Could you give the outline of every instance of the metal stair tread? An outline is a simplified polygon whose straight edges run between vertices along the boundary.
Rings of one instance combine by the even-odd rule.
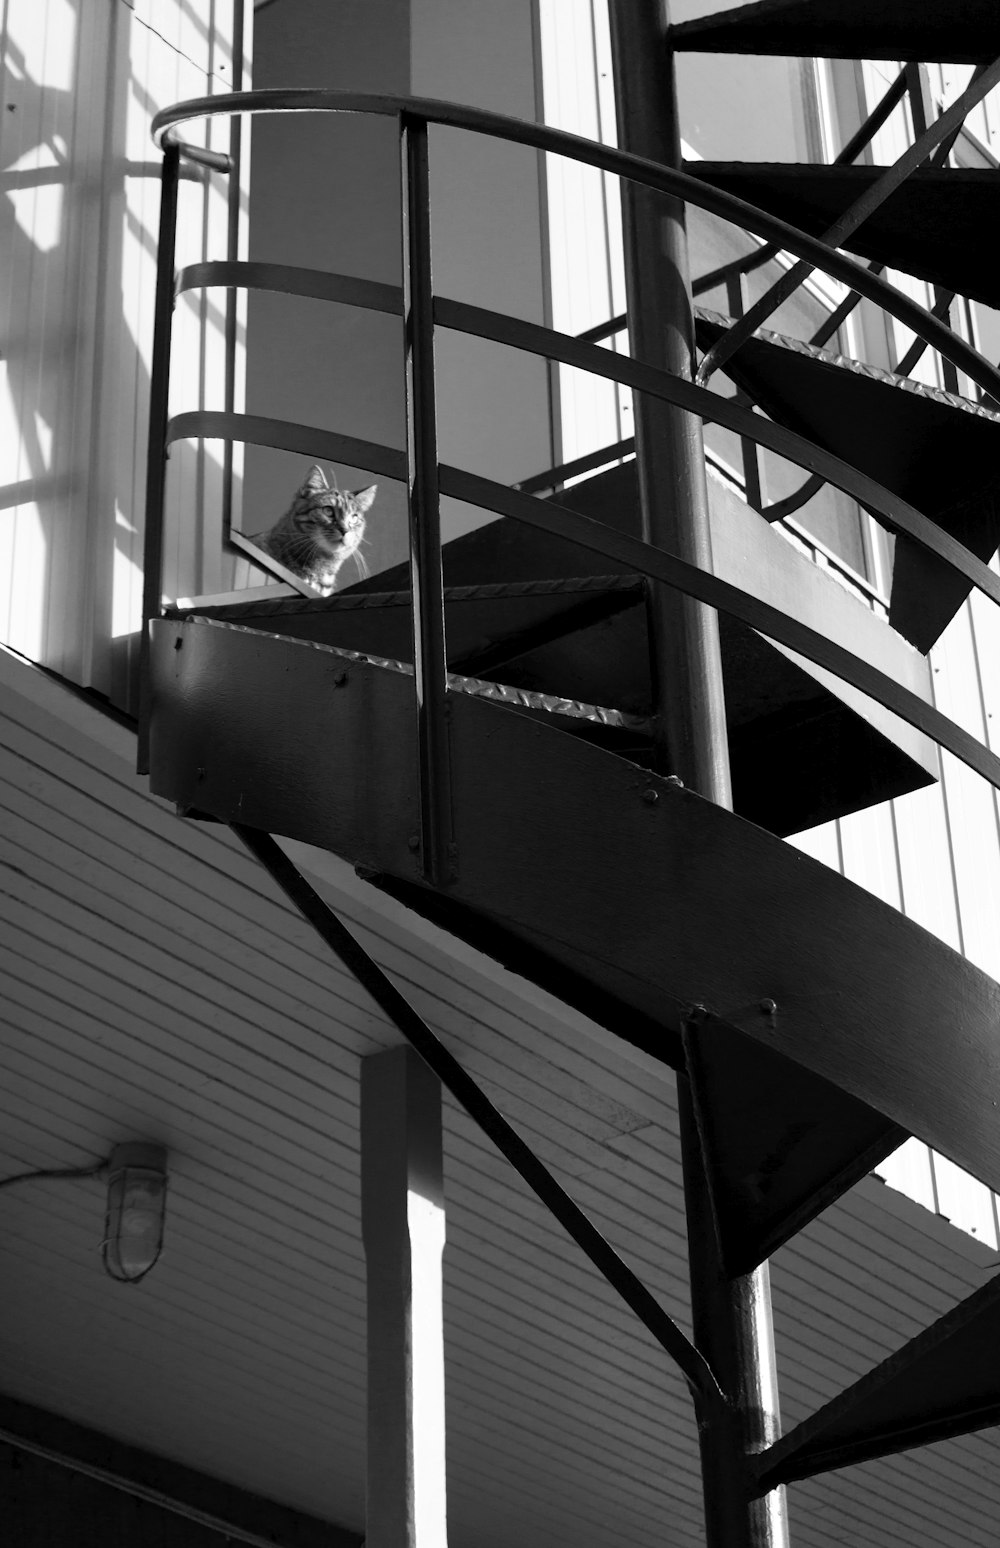
[[[991,243],[983,241],[983,233],[1000,225],[1000,173],[992,168],[922,168],[913,173],[842,245],[845,250],[995,307],[1000,306],[1000,274]],[[684,162],[686,173],[746,200],[814,236],[820,236],[886,169],[880,166],[698,161]]]
[[[758,331],[727,364],[727,374],[772,418],[838,454],[911,503],[985,562],[993,557],[1000,538],[1000,414],[955,396],[764,329]],[[970,592],[970,582],[904,536],[897,538],[889,616],[890,623],[923,653],[930,649]],[[701,344],[707,348],[729,325],[731,319],[699,310],[697,325]]]
[[[995,1276],[880,1364],[792,1430],[756,1459],[757,1476],[769,1487],[984,1428],[1000,1421],[1000,1276]]]
[[[504,704],[511,708],[565,717],[611,728],[649,734],[649,721],[647,717],[563,696],[450,672],[446,676],[449,691]],[[378,656],[317,640],[304,640],[296,638],[293,642],[306,648],[323,652],[347,662],[366,665],[413,678],[414,668],[411,662]],[[260,630],[233,620],[193,611],[182,615],[187,621],[210,622],[221,628],[258,635]],[[292,637],[266,631],[268,638],[292,639]]]
[[[857,59],[861,58],[972,64],[987,62],[1000,55],[1000,13],[992,0],[953,0],[945,7],[937,0],[848,0],[760,0],[673,25],[670,35],[672,46],[680,50]]]

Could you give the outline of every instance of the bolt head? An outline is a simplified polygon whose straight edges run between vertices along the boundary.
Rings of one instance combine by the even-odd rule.
[[[646,805],[653,805],[657,803],[659,798],[658,791],[653,788],[648,788],[643,791],[642,799]]]
[[[767,997],[761,1000],[759,1006],[761,1013],[767,1016],[774,1016],[777,1011],[777,1003],[773,998]]]

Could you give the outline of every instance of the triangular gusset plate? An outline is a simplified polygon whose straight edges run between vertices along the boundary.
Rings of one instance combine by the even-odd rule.
[[[1000,415],[938,390],[761,329],[726,363],[726,372],[773,419],[830,450],[912,504],[983,560],[990,560],[1000,541]],[[890,623],[923,653],[931,647],[968,595],[971,583],[906,537],[897,540],[890,605]],[[699,342],[708,349],[731,321],[702,311],[698,318]]]
[[[1000,8],[991,0],[883,0],[762,0],[677,24],[670,33],[672,45],[680,50],[787,56],[948,62],[972,64],[990,61],[1000,54]]]
[[[720,1019],[702,1014],[691,1023],[685,1037],[687,1072],[692,1088],[722,1263],[731,1277],[748,1272],[772,1253],[818,1212],[867,1173],[906,1138],[906,1133],[868,1106],[774,1050],[766,1049]]]
[[[854,1385],[778,1441],[756,1460],[761,1492],[776,1485],[979,1430],[1000,1423],[1000,1277],[995,1277]]]

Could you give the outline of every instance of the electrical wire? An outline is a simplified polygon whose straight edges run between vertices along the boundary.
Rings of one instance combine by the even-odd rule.
[[[83,1167],[34,1169],[0,1178],[0,1190],[28,1181],[46,1179],[72,1179],[96,1176],[107,1170],[111,1158],[105,1157],[97,1162]]]

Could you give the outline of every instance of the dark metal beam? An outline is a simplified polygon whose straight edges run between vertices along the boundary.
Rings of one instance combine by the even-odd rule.
[[[361,1535],[277,1503],[14,1398],[0,1395],[0,1444],[37,1457],[58,1468],[80,1474],[109,1489],[123,1493],[219,1535],[221,1540],[256,1548],[361,1548]]]
[[[142,630],[140,638],[140,694],[137,772],[148,773],[150,694],[149,650],[149,623],[160,613],[162,593],[170,357],[174,298],[174,273],[180,153],[176,147],[166,149],[162,168],[150,388],[145,501],[142,614]]]
[[[661,772],[678,774],[688,786],[725,807],[732,804],[717,615],[700,603],[655,585],[651,588],[648,619],[655,709],[662,731],[659,748]],[[627,304],[631,356],[671,376],[691,380],[695,364],[694,322],[690,291],[684,203],[628,182],[622,188]],[[697,416],[640,392],[633,405],[643,539],[709,572],[713,568],[702,425]],[[619,141],[624,151],[677,168],[682,163],[671,64],[665,54],[666,7],[646,0],[619,0],[609,8]]]
[[[707,1180],[709,1161],[699,1140],[687,1079],[677,1080],[695,1344],[721,1384],[728,1402],[702,1413],[699,1431],[707,1548],[778,1548],[787,1541],[782,1491],[752,1500],[747,1491],[746,1459],[778,1435],[769,1285],[766,1268],[732,1279],[726,1275],[711,1217]],[[662,726],[661,767],[717,805],[733,808],[717,613],[662,586],[651,587],[648,623],[655,709]],[[631,356],[676,378],[690,381],[696,363],[684,203],[628,182],[622,189],[627,305]],[[635,429],[643,539],[707,573],[713,569],[702,423],[697,416],[641,393],[635,401]],[[678,169],[682,161],[668,0],[613,0],[610,18],[619,143],[627,151]]]
[[[1000,1277],[995,1277],[757,1458],[755,1468],[759,1488],[768,1489],[777,1481],[792,1481],[976,1431],[1000,1423]]]
[[[457,863],[451,819],[451,771],[446,702],[446,654],[438,474],[431,228],[427,123],[404,113],[401,117],[401,185],[403,240],[403,301],[409,536],[420,799],[420,861],[425,879],[440,887],[454,878]]]

